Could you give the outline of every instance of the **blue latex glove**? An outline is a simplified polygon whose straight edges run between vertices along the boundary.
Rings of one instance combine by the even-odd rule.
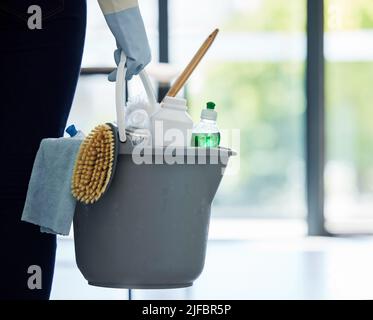
[[[132,76],[137,74],[150,62],[151,58],[150,49],[144,25],[138,5],[138,0],[98,0],[100,6],[104,14],[107,23],[116,40],[118,49],[114,53],[115,62],[119,64],[121,49],[127,57],[126,68],[127,66],[126,80],[130,80]],[[108,76],[110,81],[116,81],[116,70]]]

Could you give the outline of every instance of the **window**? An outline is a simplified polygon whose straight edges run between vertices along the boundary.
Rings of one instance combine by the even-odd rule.
[[[327,0],[325,8],[325,17],[326,97],[326,116],[327,148],[325,178],[326,194],[326,218],[328,227],[333,231],[373,231],[372,209],[373,205],[373,110],[372,106],[373,94],[371,86],[373,78],[373,3],[369,0]]]
[[[169,0],[170,36],[170,62],[176,64],[180,69],[184,67],[210,32],[219,26],[220,32],[215,42],[189,81],[185,90],[193,119],[198,122],[199,114],[206,102],[212,100],[217,104],[218,122],[221,129],[237,128],[241,130],[241,144],[240,148],[241,166],[238,176],[225,176],[214,201],[213,215],[217,216],[236,217],[290,217],[299,218],[305,216],[304,121],[304,108],[305,11],[306,5],[305,1],[293,0],[261,0],[251,1],[239,0],[231,1],[219,0],[191,1]]]

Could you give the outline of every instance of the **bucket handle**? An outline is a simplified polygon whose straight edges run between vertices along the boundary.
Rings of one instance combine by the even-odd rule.
[[[121,58],[117,68],[116,85],[115,89],[116,101],[116,116],[117,124],[119,135],[119,139],[122,143],[126,141],[125,122],[125,115],[126,95],[124,86],[125,84],[125,76],[127,69],[125,65],[126,61],[126,57],[122,49],[121,54]],[[149,78],[144,68],[139,74],[142,83],[145,89],[146,94],[151,107],[155,110],[157,104],[154,92]]]

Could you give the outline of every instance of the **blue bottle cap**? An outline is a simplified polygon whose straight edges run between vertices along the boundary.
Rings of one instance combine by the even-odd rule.
[[[69,127],[67,127],[65,131],[71,136],[69,137],[73,137],[79,132],[76,129],[74,124],[70,125]]]

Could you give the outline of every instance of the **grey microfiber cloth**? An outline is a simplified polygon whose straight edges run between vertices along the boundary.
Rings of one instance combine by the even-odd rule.
[[[69,234],[74,214],[76,203],[75,199],[71,193],[71,181],[75,161],[82,139],[76,138],[61,138],[51,139],[43,139],[37,153],[29,183],[26,200],[21,220],[39,225],[42,232],[65,235]]]

